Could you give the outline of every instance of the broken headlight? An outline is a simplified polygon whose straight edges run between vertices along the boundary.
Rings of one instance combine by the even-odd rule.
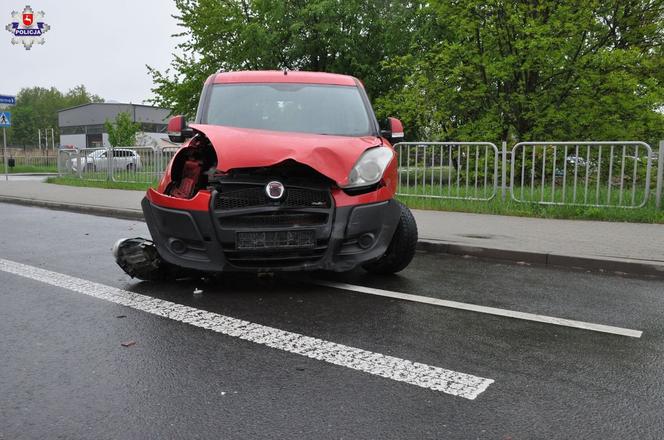
[[[393,150],[387,147],[381,146],[367,149],[355,164],[349,175],[347,184],[343,188],[354,188],[374,185],[380,181],[387,167],[394,156]]]

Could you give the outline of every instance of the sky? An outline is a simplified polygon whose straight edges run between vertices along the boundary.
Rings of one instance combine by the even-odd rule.
[[[151,97],[152,80],[147,71],[146,64],[161,70],[169,66],[175,47],[179,40],[170,36],[181,31],[171,16],[177,12],[173,0],[0,0],[0,70],[4,75],[0,80],[0,94],[16,95],[21,88],[34,86],[55,87],[64,92],[80,84],[84,84],[89,91],[109,101],[142,103]],[[42,45],[34,45],[28,51],[21,45],[11,45],[12,34],[4,28],[12,21],[11,11],[22,12],[27,3],[35,11],[45,11],[44,22],[52,27],[44,36],[46,42]]]

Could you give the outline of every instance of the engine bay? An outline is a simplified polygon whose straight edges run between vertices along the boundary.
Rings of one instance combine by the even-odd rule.
[[[171,168],[171,181],[166,188],[165,194],[173,197],[185,199],[190,199],[200,190],[208,187],[209,177],[209,171],[215,169],[217,162],[216,154],[208,138],[200,133],[193,138],[188,146],[180,150],[174,158]]]

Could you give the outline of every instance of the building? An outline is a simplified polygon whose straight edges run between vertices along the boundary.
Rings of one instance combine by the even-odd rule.
[[[109,147],[108,135],[104,126],[105,121],[114,121],[117,115],[122,112],[129,113],[133,121],[140,124],[140,132],[137,138],[137,145],[143,145],[158,146],[168,142],[167,127],[170,110],[146,105],[114,103],[90,103],[69,108],[58,111],[58,119],[60,134],[60,145],[81,148]]]

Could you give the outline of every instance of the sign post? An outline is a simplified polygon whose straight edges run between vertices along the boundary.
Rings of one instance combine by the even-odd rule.
[[[16,104],[16,97],[11,95],[0,95],[0,126],[3,130],[3,150],[4,166],[5,178],[8,182],[8,160],[7,155],[6,132],[6,128],[11,127],[11,113],[7,111],[3,111],[2,108],[6,106],[12,106]]]
[[[7,157],[6,136],[6,129],[7,128],[3,127],[3,152],[4,162],[5,178],[7,182],[8,180],[8,161]]]
[[[4,165],[5,177],[8,181],[8,160],[7,156],[6,135],[6,128],[11,126],[11,113],[6,111],[0,111],[0,126],[3,130],[3,149]]]

